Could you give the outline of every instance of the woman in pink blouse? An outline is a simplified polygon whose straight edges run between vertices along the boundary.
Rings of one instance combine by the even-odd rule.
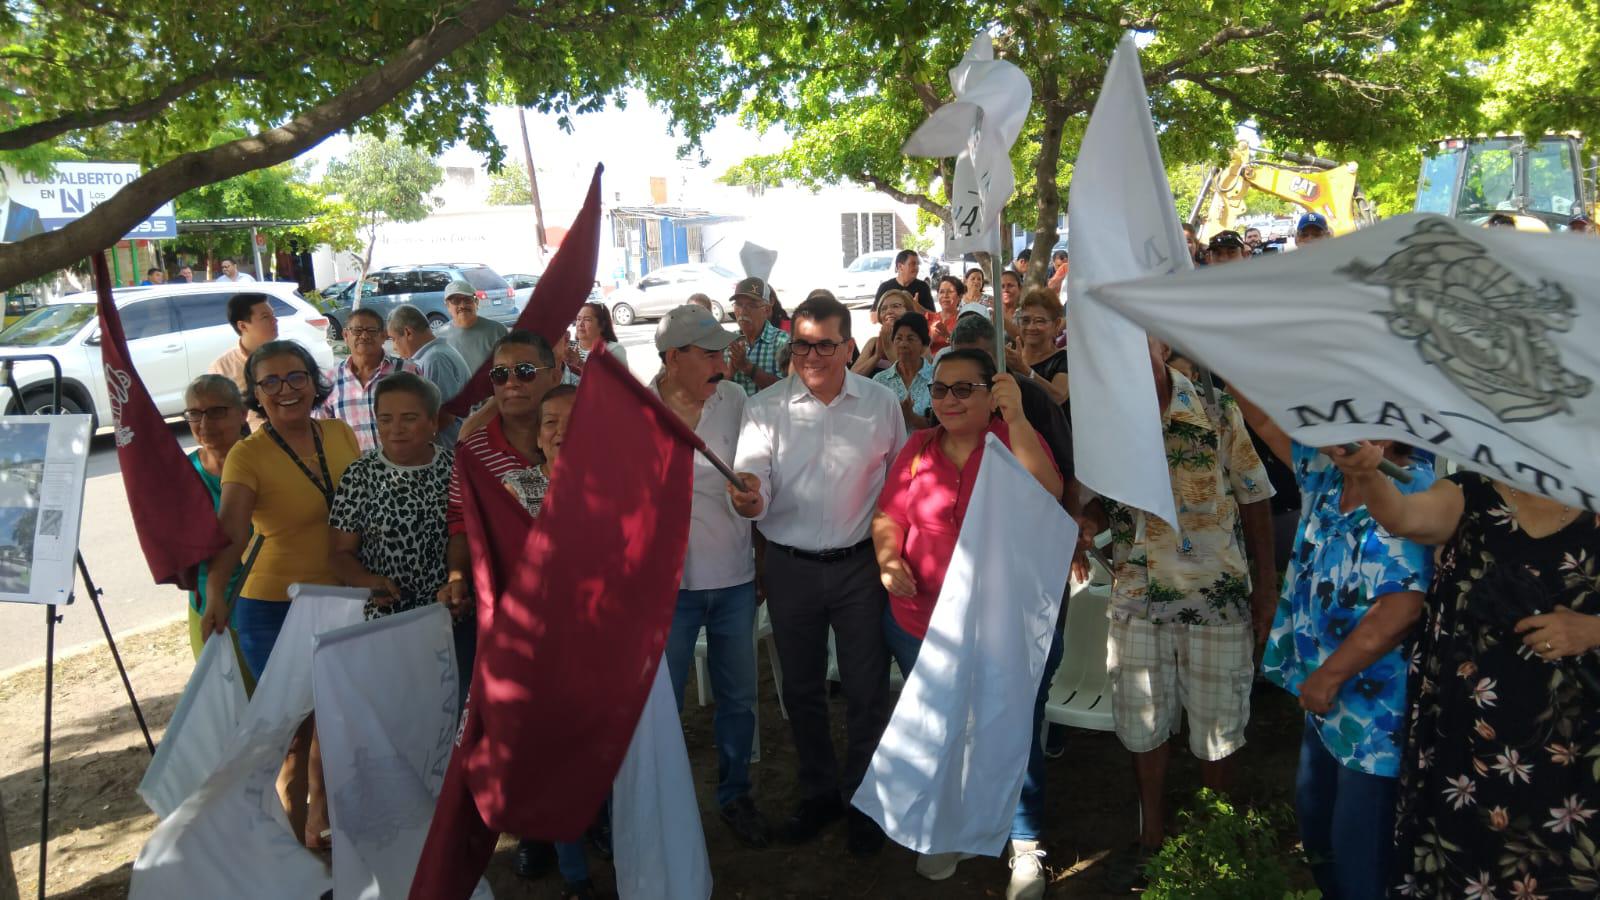
[[[925,636],[970,502],[988,434],[996,435],[1051,496],[1059,499],[1065,486],[1048,447],[1024,417],[1019,386],[1010,375],[997,375],[992,358],[984,350],[960,349],[945,352],[937,366],[929,389],[938,426],[913,433],[890,467],[871,527],[881,580],[889,596],[884,619],[885,640],[902,673],[909,677]],[[1037,862],[1037,822],[1043,810],[1028,809],[1031,796],[1042,802],[1042,792],[1025,792],[1017,814],[1020,830],[1014,829],[1011,852],[1030,861],[1029,873],[1042,874]],[[949,878],[960,858],[954,853],[918,857],[917,872],[934,881]]]

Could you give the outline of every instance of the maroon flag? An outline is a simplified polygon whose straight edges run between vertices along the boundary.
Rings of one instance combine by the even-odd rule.
[[[600,188],[603,165],[597,165],[583,206],[562,243],[536,286],[513,328],[534,332],[554,344],[572,324],[594,285],[598,258],[601,218]],[[474,405],[492,395],[488,372],[494,362],[490,359],[485,361],[456,396],[444,404],[443,410],[464,418]]]
[[[692,452],[683,423],[609,354],[598,348],[587,364],[568,431],[540,517],[533,523],[505,488],[472,458],[458,457],[478,601],[479,644],[468,707],[410,895],[418,900],[467,898],[485,868],[499,832],[543,840],[577,840],[601,807],[632,738],[670,630],[687,543],[692,482]]]
[[[192,590],[197,566],[230,543],[219,524],[211,496],[156,407],[132,363],[111,287],[111,280],[103,252],[92,256],[101,338],[101,351],[119,464],[138,540],[156,583],[173,583]]]

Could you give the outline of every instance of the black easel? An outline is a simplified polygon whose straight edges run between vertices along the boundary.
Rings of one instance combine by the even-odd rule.
[[[63,619],[57,612],[57,604],[45,604],[47,620],[42,765],[41,817],[40,821],[38,895],[39,900],[46,900],[50,792],[51,733],[52,729],[55,625]],[[76,567],[91,600],[149,752],[154,755],[155,747],[101,604],[102,591],[93,582],[80,552],[75,555]],[[49,362],[53,371],[53,404],[48,410],[40,409],[38,414],[53,414],[61,412],[62,372],[59,361],[48,354],[11,355],[0,361],[0,369],[5,387],[9,388],[20,413],[26,413],[25,405],[13,372],[13,364],[22,361]],[[71,605],[76,591],[68,595],[65,605]]]

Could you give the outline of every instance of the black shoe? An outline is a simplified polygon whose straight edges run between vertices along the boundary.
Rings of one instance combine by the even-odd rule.
[[[785,821],[783,830],[785,840],[790,843],[803,843],[811,840],[819,834],[823,828],[843,815],[844,807],[837,795],[831,794],[809,798],[801,802],[794,813]]]
[[[1061,758],[1066,752],[1068,729],[1064,726],[1053,723],[1047,723],[1043,752],[1045,757],[1051,759]]]
[[[604,859],[609,861],[613,859],[613,842],[611,826],[608,821],[600,821],[589,828],[586,833],[587,841],[591,850]]]
[[[750,848],[763,849],[769,845],[770,836],[768,823],[756,807],[749,795],[741,795],[722,808],[720,815],[722,819],[730,828],[739,842]]]
[[[553,846],[548,843],[523,840],[518,843],[515,862],[515,873],[520,877],[526,879],[535,879],[540,877],[551,869],[556,859]]]
[[[591,880],[586,879],[576,882],[571,882],[564,884],[562,892],[562,900],[596,900],[597,896]]]
[[[879,825],[871,818],[858,810],[850,808],[847,823],[848,828],[847,849],[851,855],[861,857],[876,855],[881,849],[885,841],[885,836]]]
[[[1108,864],[1106,876],[1107,892],[1115,894],[1125,894],[1143,891],[1147,882],[1145,868],[1156,852],[1135,844],[1120,853],[1113,855]]]

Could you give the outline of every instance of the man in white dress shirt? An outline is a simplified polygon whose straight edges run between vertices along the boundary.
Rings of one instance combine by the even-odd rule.
[[[714,737],[718,759],[717,801],[722,818],[742,844],[760,849],[769,843],[769,827],[751,799],[749,771],[755,733],[756,657],[753,639],[757,607],[751,525],[732,510],[724,477],[704,457],[696,455],[688,548],[666,655],[674,693],[681,712],[685,685],[693,663],[699,632],[704,626],[708,643],[708,670],[715,702]],[[744,389],[729,379],[724,353],[737,335],[722,328],[710,312],[692,303],[669,311],[658,325],[655,341],[664,369],[653,385],[665,404],[705,441],[710,451],[726,461],[734,460],[746,397]]]
[[[728,489],[737,513],[756,521],[767,541],[765,584],[774,634],[784,675],[783,694],[797,748],[801,802],[782,830],[792,843],[809,840],[846,811],[843,799],[857,789],[887,721],[889,709],[888,656],[881,625],[886,602],[869,536],[869,524],[889,467],[907,435],[898,402],[889,388],[847,371],[853,348],[849,310],[830,296],[805,300],[793,313],[792,374],[747,400],[736,465],[747,490]],[[842,772],[831,740],[826,683],[829,627],[835,634],[838,663],[847,710],[847,749]],[[883,834],[869,817],[850,809],[847,847],[853,855],[869,855],[881,849]]]

